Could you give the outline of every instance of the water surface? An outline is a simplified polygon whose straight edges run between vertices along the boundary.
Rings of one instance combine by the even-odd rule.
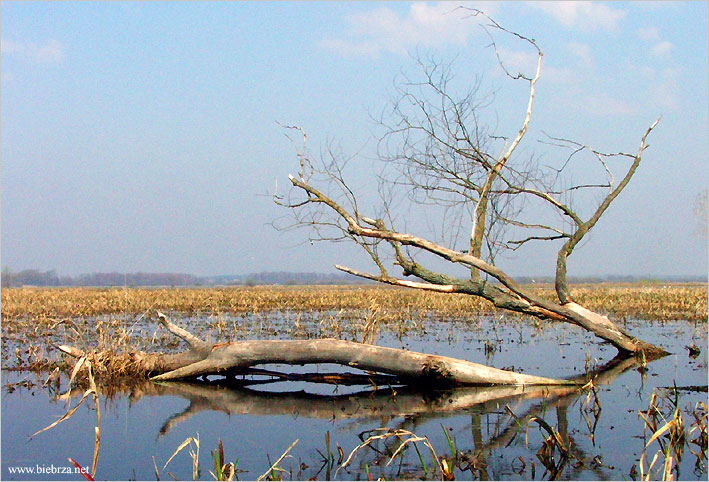
[[[453,459],[446,431],[456,445],[456,479],[550,479],[614,480],[631,478],[651,434],[637,412],[647,409],[653,394],[669,414],[676,393],[689,441],[699,432],[689,434],[697,402],[707,403],[707,323],[629,321],[626,328],[646,340],[664,347],[673,354],[642,367],[629,362],[614,366],[598,377],[597,398],[571,388],[473,388],[436,392],[421,387],[381,386],[337,386],[298,382],[245,385],[212,378],[209,383],[143,383],[101,394],[101,441],[96,477],[105,480],[156,480],[154,460],[162,480],[170,480],[170,473],[179,479],[192,479],[192,459],[185,448],[163,469],[163,465],[187,437],[199,438],[200,479],[211,480],[212,454],[221,439],[227,461],[238,462],[238,477],[244,480],[258,479],[296,438],[298,442],[279,465],[283,479],[334,478],[353,481],[381,477],[388,479],[432,477],[433,463],[428,448],[418,445],[429,474],[425,473],[414,446],[386,467],[398,443],[391,438],[358,451],[348,466],[336,473],[339,444],[345,457],[378,428],[404,429],[428,439],[437,454]],[[488,318],[472,324],[457,320],[430,320],[413,332],[382,326],[377,344],[456,357],[497,367],[551,377],[567,377],[581,374],[609,363],[616,350],[573,326]],[[41,387],[48,375],[5,371],[2,380],[2,478],[6,480],[78,480],[77,474],[11,474],[12,467],[69,467],[68,456],[83,466],[90,466],[94,450],[95,409],[88,399],[70,419],[34,437],[28,436],[64,415],[69,405],[57,399],[52,383]],[[259,328],[250,331],[244,338],[288,338],[313,336],[325,315],[298,320],[301,333],[294,333],[292,315],[276,313],[262,316]],[[538,417],[557,430],[572,454],[566,461],[554,458],[558,473],[545,466],[538,453],[548,435],[532,417]],[[692,455],[701,448],[690,443],[683,450],[674,476],[682,480],[706,480],[706,457]],[[291,372],[338,372],[340,367],[323,365],[302,367],[263,367]],[[685,347],[694,344],[703,350],[693,359]],[[179,321],[193,327],[206,321],[197,317]],[[660,447],[656,441],[647,450],[650,460]],[[327,463],[326,433],[334,460]],[[76,390],[69,406],[77,403],[83,390]],[[149,332],[155,329],[147,324],[135,328]],[[228,327],[233,320],[220,319]]]

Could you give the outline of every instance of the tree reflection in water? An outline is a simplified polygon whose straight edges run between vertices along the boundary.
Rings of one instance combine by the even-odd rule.
[[[600,458],[588,456],[574,438],[581,432],[570,433],[567,412],[572,403],[584,397],[578,408],[587,421],[588,433],[584,434],[594,443],[594,431],[603,410],[595,399],[595,387],[612,383],[620,374],[642,365],[636,358],[617,358],[591,373],[575,378],[579,385],[539,386],[462,387],[441,391],[431,391],[409,386],[378,385],[343,394],[315,394],[302,391],[288,392],[272,392],[259,389],[273,381],[281,382],[288,378],[308,378],[310,374],[274,376],[270,379],[228,378],[173,382],[146,382],[123,388],[134,402],[145,396],[170,396],[183,398],[190,402],[186,409],[169,417],[160,428],[159,437],[164,436],[177,426],[201,411],[217,411],[232,415],[278,416],[283,415],[330,420],[357,419],[374,419],[392,430],[407,430],[415,433],[425,423],[450,414],[469,414],[473,447],[457,447],[456,452],[447,456],[462,476],[484,480],[495,476],[489,465],[493,452],[511,447],[516,442],[534,446],[538,441],[534,433],[536,425],[531,422],[547,417],[550,410],[556,411],[556,431],[567,453],[550,451],[545,432],[541,432],[542,438],[537,456],[542,474],[535,474],[536,465],[517,456],[511,470],[521,477],[540,476],[552,480],[560,477],[576,479],[585,471],[591,470],[598,479],[612,478],[612,467],[605,466]],[[364,473],[364,465],[384,467],[401,442],[394,437],[381,442],[381,446],[373,445],[373,456],[359,467],[347,467],[346,471]],[[483,417],[497,413],[498,420],[487,438],[483,432]],[[517,406],[523,401],[532,402],[525,410],[512,416],[505,413],[504,407]],[[324,381],[337,380],[337,375],[317,374]],[[411,476],[419,473],[420,469],[409,465],[406,469]],[[273,373],[263,370],[254,370],[255,375],[269,376]],[[377,382],[386,382],[386,378],[378,378]],[[591,379],[593,384],[580,385]]]

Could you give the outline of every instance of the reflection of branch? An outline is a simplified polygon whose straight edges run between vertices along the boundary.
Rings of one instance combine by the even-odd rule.
[[[313,383],[319,383],[340,386],[367,385],[378,386],[401,385],[401,380],[395,376],[372,373],[363,374],[351,373],[322,373],[318,372],[304,373],[286,373],[263,369],[251,368],[244,371],[238,371],[237,374],[245,376],[242,378],[229,378],[217,380],[220,385],[232,387],[242,387],[288,381],[295,381]],[[266,379],[260,379],[246,378],[246,376],[260,376],[271,377]]]
[[[382,388],[341,395],[321,395],[302,392],[269,392],[233,386],[228,378],[214,381],[197,382],[154,382],[132,383],[123,387],[111,386],[111,390],[121,390],[129,393],[132,401],[147,396],[175,396],[189,400],[189,406],[181,412],[169,417],[160,429],[160,436],[165,435],[175,426],[199,412],[206,410],[218,411],[230,414],[255,415],[296,415],[310,418],[331,419],[374,419],[404,417],[404,429],[410,424],[447,414],[454,414],[465,410],[480,413],[498,410],[501,405],[517,403],[524,400],[537,399],[542,400],[525,414],[520,414],[519,419],[523,421],[537,414],[546,407],[572,403],[582,392],[578,385],[532,387],[526,386],[466,387],[442,391],[420,391],[410,387]],[[635,358],[616,358],[592,373],[576,377],[574,381],[582,383],[591,377],[596,385],[608,384],[625,371],[639,366],[640,362]],[[492,450],[509,442],[514,436],[514,427],[510,427],[482,447],[476,443],[476,452],[483,450]],[[76,388],[71,391],[71,396],[80,396],[83,390]]]
[[[191,401],[190,403],[182,412],[176,413],[168,418],[163,424],[160,428],[158,434],[157,438],[159,439],[170,432],[173,428],[181,423],[190,419],[193,415],[201,410],[194,408],[200,405]]]
[[[231,414],[254,415],[285,415],[324,419],[361,419],[423,415],[427,417],[448,413],[454,413],[481,405],[493,410],[499,403],[546,397],[556,394],[578,392],[578,387],[467,387],[449,391],[430,392],[426,393],[405,387],[380,389],[342,395],[319,395],[302,392],[275,393],[243,388],[229,388],[216,383],[161,382],[153,388],[162,395],[179,396],[190,400],[189,408],[167,420],[160,431],[162,436],[178,423],[203,410],[214,410]]]
[[[483,444],[481,437],[475,443],[475,449],[471,459],[476,460],[484,460],[486,456],[496,449],[509,446],[518,434],[520,426],[526,426],[534,418],[545,412],[551,407],[557,407],[559,429],[562,435],[567,440],[572,440],[566,429],[565,409],[579,397],[583,390],[577,390],[565,392],[561,391],[550,391],[542,401],[531,406],[527,411],[512,418],[506,428]],[[579,380],[591,378],[595,385],[603,385],[612,383],[618,376],[633,368],[641,366],[641,362],[635,357],[625,358],[617,357],[587,375],[575,377]],[[586,459],[585,455],[576,443],[571,443],[571,451],[579,460]],[[601,466],[591,467],[595,473],[600,474]],[[475,411],[478,414],[478,406]],[[599,479],[607,478],[599,476]],[[577,477],[571,477],[572,481]]]

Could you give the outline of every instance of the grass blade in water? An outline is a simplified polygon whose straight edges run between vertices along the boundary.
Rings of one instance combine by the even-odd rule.
[[[75,407],[72,408],[59,419],[48,426],[34,433],[29,437],[33,437],[41,433],[54,427],[65,420],[71,417],[81,405],[84,401],[93,391],[91,388],[85,391],[80,400]]]

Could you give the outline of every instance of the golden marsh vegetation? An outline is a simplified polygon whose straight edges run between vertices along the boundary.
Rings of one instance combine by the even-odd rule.
[[[2,288],[2,319],[4,324],[19,320],[39,322],[54,322],[62,318],[89,317],[110,314],[141,314],[154,309],[169,310],[187,314],[259,313],[266,311],[328,311],[369,309],[374,305],[388,312],[390,317],[407,318],[414,312],[423,312],[440,317],[461,318],[492,314],[497,311],[492,304],[480,298],[459,294],[447,294],[368,285],[364,286],[283,286],[151,289],[137,288]],[[700,321],[707,321],[707,284],[589,284],[574,287],[573,294],[578,303],[591,309],[618,318]],[[539,294],[550,298],[554,297],[553,286],[544,285],[536,288]]]
[[[582,336],[577,340],[565,334],[577,328],[550,322],[521,323],[521,316],[497,310],[488,302],[473,297],[368,285],[364,286],[288,286],[172,289],[104,288],[11,288],[2,290],[2,367],[17,370],[38,370],[36,383],[22,375],[4,386],[7,394],[46,387],[58,393],[61,386],[73,385],[65,380],[75,361],[62,358],[53,344],[68,344],[87,351],[88,366],[77,375],[75,393],[87,395],[86,386],[108,399],[129,390],[133,401],[142,398],[143,384],[131,375],[131,363],[107,353],[129,354],[136,350],[168,352],[181,349],[183,343],[151,321],[157,309],[165,312],[196,335],[216,342],[248,339],[334,337],[360,341],[377,322],[384,333],[409,339],[421,336],[447,349],[458,344],[476,345],[486,357],[494,353],[502,357],[502,343],[515,352],[523,342],[522,326],[546,334],[567,346],[564,357],[549,362],[571,372],[592,369],[596,362]],[[634,331],[641,325],[691,334],[693,342],[707,341],[707,284],[591,284],[575,286],[573,292],[579,303],[621,321],[634,319]],[[635,471],[642,478],[659,470],[671,475],[685,449],[696,456],[700,478],[706,473],[706,405],[690,392],[679,406],[676,386],[669,402],[654,394],[639,416],[634,437],[649,437],[661,450],[643,440],[638,445],[643,452],[612,475]],[[525,458],[554,474],[573,472],[574,467],[593,466],[593,458],[577,448],[567,433],[559,435],[576,418],[575,432],[585,433],[586,425],[592,442],[601,410],[600,397],[607,401],[612,394],[591,384],[587,394],[552,399],[566,418],[566,407],[576,400],[580,416],[554,422],[554,415],[532,405],[528,412],[511,413],[510,425],[535,437],[529,426],[534,421],[544,430],[541,441],[533,438]],[[472,450],[458,451],[448,430],[441,422],[442,436],[430,431],[431,441],[416,451],[430,450],[433,465],[417,465],[413,455],[408,461],[407,478],[454,480],[470,470],[472,479],[487,478],[485,456],[472,459]],[[328,470],[348,466],[344,451],[337,462],[331,451],[328,431],[325,452],[308,445],[300,453],[312,468],[310,472],[290,472],[290,480],[303,480],[317,474],[316,453],[322,457]],[[360,432],[374,435],[361,443],[398,438],[400,443],[430,440],[398,428],[383,428]],[[693,372],[706,373],[706,358],[684,354],[685,384],[694,384]],[[534,466],[518,457],[509,463],[513,474],[534,479]],[[96,409],[97,425],[107,440],[120,430],[111,424],[116,417],[105,417],[103,423]],[[217,400],[210,410],[220,412],[226,392],[206,384],[202,388]],[[365,461],[369,456],[338,430],[343,447]],[[492,454],[498,442],[506,447],[512,442],[504,437],[516,430],[502,430],[488,441]],[[238,459],[232,464],[216,464],[214,478],[220,480],[239,465]],[[602,411],[609,423],[620,424],[613,416],[625,419],[632,408],[617,412]],[[623,403],[636,402],[623,385],[617,392]],[[231,439],[226,446],[234,453],[243,454],[244,445]],[[544,297],[554,297],[553,285],[534,287]],[[286,471],[277,464],[271,480],[287,479]],[[243,464],[252,476],[257,462],[244,456]],[[541,362],[520,356],[526,370]],[[95,469],[100,440],[96,434],[92,473]],[[112,458],[110,444],[101,448],[103,460]],[[459,447],[473,446],[457,431]],[[206,425],[199,430],[202,434],[224,430]],[[192,451],[192,468],[199,467],[199,455]],[[101,405],[94,398],[94,406],[111,413],[111,405]],[[500,406],[481,408],[493,410],[487,417],[497,417]],[[274,406],[274,396],[268,392],[266,407]],[[184,415],[180,414],[163,425],[169,427]],[[404,460],[403,449],[389,456]],[[523,353],[549,345],[544,341]],[[199,392],[200,407],[209,399]],[[519,343],[509,335],[519,329]],[[159,401],[155,401],[154,410],[162,414]],[[388,465],[377,463],[377,470],[387,470]],[[390,480],[399,474],[381,472]],[[662,375],[659,361],[653,370]],[[152,446],[142,450],[147,454],[156,449]],[[173,456],[188,445],[180,444]],[[218,461],[231,460],[220,453]],[[641,372],[642,380],[654,380]],[[318,420],[307,422],[320,428]],[[288,404],[296,403],[278,394]],[[403,403],[403,389],[397,404]],[[191,437],[184,442],[199,443]],[[238,414],[238,406],[228,408]],[[546,398],[539,406],[546,407]]]
[[[5,368],[26,369],[53,368],[58,360],[55,345],[67,344],[86,350],[101,352],[162,351],[180,349],[180,341],[150,321],[157,310],[164,311],[196,335],[219,342],[247,339],[302,339],[331,337],[360,342],[373,327],[401,338],[426,332],[432,321],[445,320],[456,323],[454,330],[470,331],[492,315],[499,322],[514,322],[522,317],[518,314],[497,310],[491,303],[476,297],[370,285],[354,286],[280,286],[185,288],[2,288],[2,363]],[[597,312],[605,313],[619,321],[630,320],[680,321],[707,324],[707,284],[595,284],[576,286],[573,291],[579,303]],[[535,287],[543,296],[554,297],[553,285]],[[535,326],[542,330],[545,323],[534,319]]]

